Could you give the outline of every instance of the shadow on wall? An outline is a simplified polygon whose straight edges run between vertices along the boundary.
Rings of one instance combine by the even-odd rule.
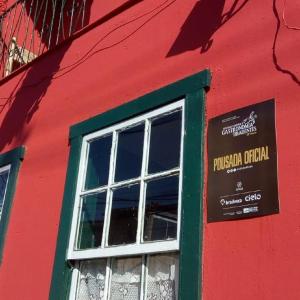
[[[0,104],[0,113],[4,112],[8,106],[8,109],[2,122],[0,128],[0,151],[2,151],[5,146],[9,144],[15,139],[16,143],[20,144],[24,144],[30,132],[26,127],[39,107],[39,105],[52,81],[55,74],[59,71],[61,62],[65,54],[73,42],[69,41],[62,47],[58,51],[54,52],[47,57],[39,61],[39,65],[35,64],[22,74],[18,82],[11,92],[9,96],[5,98],[0,98],[5,102]],[[93,0],[87,1],[88,5],[85,9],[85,24],[88,24],[90,19],[90,8]],[[37,26],[39,32],[41,35],[42,27]]]
[[[213,43],[213,36],[217,30],[221,27],[241,10],[246,5],[249,0],[235,0],[228,11],[224,13],[223,12],[226,0],[200,0],[195,5],[190,14],[182,26],[181,31],[168,53],[166,57],[177,55],[187,51],[194,50],[199,48],[201,53],[203,53],[209,50]]]
[[[300,85],[300,80],[295,73],[283,67],[279,64],[278,59],[276,52],[276,47],[278,40],[278,35],[280,30],[281,24],[281,22],[276,4],[276,0],[273,0],[273,12],[276,19],[276,30],[273,42],[272,53],[273,58],[273,62],[275,66],[276,70],[277,70],[282,73],[288,75],[296,84]]]
[[[199,48],[201,53],[204,53],[209,50],[213,43],[213,37],[216,31],[239,12],[250,0],[235,0],[227,12],[223,13],[226,0],[199,0],[195,5],[182,27],[181,31],[166,56],[169,57],[181,54],[187,51],[195,50]],[[276,29],[272,47],[272,56],[274,65],[277,71],[287,75],[297,84],[300,85],[300,79],[294,72],[280,65],[276,51],[276,47],[278,42],[278,37],[281,26],[281,19],[276,4],[277,0],[273,0],[273,13],[276,19]],[[296,30],[300,30],[294,28],[291,29]]]
[[[30,132],[26,126],[30,121],[37,110],[52,81],[72,71],[93,55],[110,47],[105,47],[96,51],[92,51],[105,37],[95,43],[93,47],[77,61],[67,66],[60,67],[60,64],[66,52],[71,45],[70,40],[61,48],[51,54],[51,59],[46,58],[39,61],[39,67],[35,64],[30,68],[28,72],[23,74],[8,98],[0,98],[4,103],[0,104],[0,114],[9,106],[8,110],[0,127],[0,151],[14,140],[19,144],[25,144]],[[92,26],[97,26],[103,23],[133,6],[143,0],[128,0],[122,5],[92,24]],[[90,7],[94,0],[89,0],[90,5],[87,9],[85,18],[87,22],[90,20]],[[139,29],[143,27],[141,26],[129,35],[126,39]],[[117,30],[113,29],[107,36]],[[120,43],[125,39],[123,39],[111,47]],[[152,17],[143,24],[143,25],[150,21]]]
[[[48,61],[38,68],[34,66],[22,75],[16,86],[7,100],[7,104],[9,108],[0,126],[0,151],[7,145],[11,143],[15,138],[18,144],[24,144],[29,134],[29,132],[26,126],[30,121],[37,110],[42,99],[51,83],[53,74],[59,69],[60,63],[70,45],[67,45],[56,54],[55,57],[52,56],[50,61]],[[43,74],[41,79],[41,73]]]

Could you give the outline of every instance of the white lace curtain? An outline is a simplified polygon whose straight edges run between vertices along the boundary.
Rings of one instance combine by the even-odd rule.
[[[164,255],[159,255],[149,256],[148,261],[148,265],[147,288],[147,295],[146,300],[174,300],[178,299],[177,294],[178,288],[178,256],[173,254],[166,254]]]
[[[128,258],[117,258],[112,261],[112,270],[110,282],[109,300],[139,300],[140,296],[141,288],[144,288],[144,299],[149,300],[177,300],[178,282],[178,254],[165,254],[161,255],[151,255],[147,257],[147,269],[144,287],[141,287],[142,257]],[[82,261],[81,272],[78,287],[77,300],[104,300],[106,260],[93,260],[83,262]]]
[[[81,268],[81,272],[80,276],[78,289],[77,300],[104,300],[105,277],[106,271],[106,260],[92,260],[83,262],[82,261]]]

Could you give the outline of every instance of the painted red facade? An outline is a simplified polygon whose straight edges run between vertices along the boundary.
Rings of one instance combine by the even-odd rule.
[[[121,11],[116,11],[101,23],[97,21],[126,2],[114,0],[101,4],[93,2],[90,12],[90,27],[75,38],[39,58],[0,82],[0,148],[1,154],[23,144],[27,150],[19,174],[5,241],[3,257],[0,269],[0,299],[13,300],[48,300],[69,152],[68,134],[70,126],[104,112],[204,69],[209,69],[212,74],[211,87],[206,96],[206,120],[229,111],[255,103],[274,98],[276,102],[276,114],[280,213],[263,217],[226,222],[206,223],[206,199],[204,194],[203,277],[202,292],[204,300],[265,300],[300,299],[299,277],[300,273],[300,187],[298,183],[300,171],[300,125],[299,121],[300,105],[299,98],[300,74],[299,55],[300,39],[299,20],[300,6],[296,1],[224,0],[167,0],[137,1]]]
[[[7,1],[3,0],[1,0],[0,3],[0,12],[2,13],[6,10],[7,6]]]

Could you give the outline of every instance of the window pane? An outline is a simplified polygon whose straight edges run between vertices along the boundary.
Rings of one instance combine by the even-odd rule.
[[[110,297],[111,300],[135,300],[139,299],[140,292],[140,288],[142,263],[142,259],[140,258],[121,258],[113,259],[112,268],[111,290]]]
[[[154,173],[174,168],[179,166],[180,154],[181,130],[181,111],[176,112],[154,120],[152,121],[150,143],[149,164],[148,169],[148,173]]]
[[[140,184],[128,186],[115,190],[113,193],[112,205],[110,226],[109,235],[109,245],[114,245],[127,244],[136,242],[137,224],[138,210],[139,198]]]
[[[89,150],[86,177],[85,185],[85,189],[91,189],[100,186],[106,185],[108,181],[109,168],[111,148],[112,144],[112,135],[100,138],[89,143]]]
[[[178,255],[174,254],[166,254],[162,255],[153,255],[148,257],[148,265],[147,288],[147,300],[154,299],[163,299],[174,300],[178,299],[177,292],[178,294]]]
[[[81,249],[101,247],[101,244],[103,227],[105,210],[106,198],[106,192],[102,193],[84,196],[82,200],[82,208],[80,221],[80,225],[78,239],[78,248]]]
[[[139,125],[123,131],[119,133],[118,142],[117,158],[116,167],[115,182],[137,177],[139,177],[141,172],[142,159],[143,153],[144,128],[144,124]]]
[[[0,215],[1,217],[3,205],[4,203],[4,199],[7,183],[8,179],[9,171],[5,171],[5,172],[0,173]]]
[[[178,176],[173,176],[151,181],[147,184],[146,197],[146,201],[144,225],[144,241],[164,240],[169,239],[176,238],[177,234],[177,221],[178,199],[178,187],[179,181]]]
[[[89,260],[81,262],[80,272],[80,276],[77,295],[76,300],[104,300],[104,289],[105,285],[106,267],[106,260]]]

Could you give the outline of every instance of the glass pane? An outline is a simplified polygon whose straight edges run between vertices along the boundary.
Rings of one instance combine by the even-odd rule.
[[[152,121],[150,143],[149,163],[148,168],[148,173],[154,173],[174,168],[179,166],[180,155],[181,133],[181,111],[176,112],[154,120]]]
[[[135,300],[139,299],[140,291],[141,273],[142,265],[142,261],[141,256],[137,258],[118,258],[113,260],[112,267],[112,274],[111,283],[110,300]]]
[[[80,220],[80,224],[78,238],[78,249],[95,248],[101,246],[102,235],[104,219],[106,200],[106,192],[102,193],[84,196],[82,200],[82,208]]]
[[[89,260],[81,262],[80,273],[80,277],[78,286],[78,290],[76,300],[104,300],[105,277],[106,275],[106,260]]]
[[[0,217],[2,213],[2,210],[4,202],[4,198],[7,184],[8,180],[9,171],[8,170],[1,173],[0,174]]]
[[[144,129],[144,124],[139,125],[123,131],[119,133],[118,142],[117,158],[116,167],[115,182],[137,177],[139,177],[141,172],[142,161],[143,151]]]
[[[178,299],[178,255],[174,254],[165,254],[163,255],[153,255],[148,257],[148,274],[146,283],[147,285],[147,294],[146,299],[149,300],[159,299],[170,300],[174,300]]]
[[[85,189],[90,189],[105,185],[108,183],[109,168],[111,148],[112,144],[112,135],[100,138],[89,143],[89,150],[87,168],[85,184]]]
[[[147,184],[146,197],[146,201],[144,225],[144,240],[146,241],[161,240],[172,239],[176,238],[177,234],[177,221],[178,199],[178,187],[179,181],[178,176],[173,176],[171,177],[161,178],[157,180],[151,181]]]
[[[128,186],[115,190],[113,193],[112,205],[110,226],[109,235],[109,245],[114,245],[127,244],[136,242],[137,225],[138,211],[139,198],[140,184]]]

